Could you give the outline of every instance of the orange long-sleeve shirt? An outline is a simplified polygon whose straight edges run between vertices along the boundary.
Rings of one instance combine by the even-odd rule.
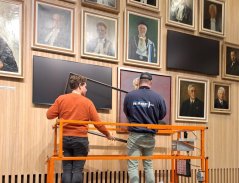
[[[99,122],[100,120],[98,114],[94,105],[91,100],[81,95],[74,93],[69,93],[71,94],[67,94],[59,96],[51,107],[48,109],[47,114],[47,118],[49,119],[53,119],[57,117],[60,119],[71,120],[92,121]],[[84,125],[76,124],[65,123],[64,127],[63,128],[63,136],[74,136],[87,137],[88,127],[88,125]],[[106,129],[104,125],[95,125],[95,126],[99,131],[107,136],[109,135],[109,133],[107,129]]]

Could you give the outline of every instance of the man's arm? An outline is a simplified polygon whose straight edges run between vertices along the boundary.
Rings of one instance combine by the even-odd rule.
[[[161,120],[165,117],[167,112],[166,105],[164,100],[162,100],[160,105],[160,109],[161,113],[160,112],[159,120]]]
[[[90,108],[90,120],[96,122],[100,122],[100,119],[96,109],[93,103],[91,103]],[[109,140],[113,140],[113,138],[110,134],[109,132],[104,125],[94,125],[97,130],[104,134]]]
[[[56,100],[53,105],[49,108],[46,114],[48,120],[49,119],[53,119],[57,117],[58,117],[59,113],[59,111],[58,100]]]
[[[126,117],[128,117],[128,115],[127,104],[128,106],[127,102],[128,104],[127,94],[124,99],[123,108],[124,114],[125,112]]]

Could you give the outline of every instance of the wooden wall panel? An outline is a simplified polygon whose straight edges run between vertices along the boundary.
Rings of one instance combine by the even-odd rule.
[[[44,56],[52,58],[101,65],[113,68],[113,86],[117,86],[117,66],[123,66],[124,44],[124,13],[126,5],[125,1],[121,1],[121,7],[119,15],[119,24],[120,28],[119,33],[120,38],[119,53],[120,60],[118,64],[80,58],[81,7],[80,0],[75,5],[55,0],[54,1],[46,0],[49,2],[65,4],[76,8],[76,34],[75,38],[76,46],[76,53],[75,57],[54,54],[31,49],[32,41],[32,0],[24,0],[24,46],[23,44],[24,79],[17,79],[0,77],[0,86],[5,86],[9,88],[0,88],[0,112],[0,175],[31,174],[43,174],[47,171],[45,162],[48,156],[52,155],[53,147],[53,131],[51,128],[55,121],[53,120],[47,120],[45,114],[48,107],[32,105],[32,61],[33,55]],[[232,81],[232,113],[229,115],[213,114],[209,112],[209,122],[204,125],[208,127],[206,138],[206,153],[209,158],[209,168],[238,168],[239,162],[238,155],[239,147],[238,143],[239,139],[238,130],[239,132],[238,117],[239,106],[238,104],[239,96],[238,94],[239,86],[238,82]],[[175,106],[176,75],[195,76],[197,74],[189,74],[185,72],[175,72],[166,70],[166,34],[167,28],[176,29],[165,25],[166,6],[165,1],[160,1],[160,8],[161,12],[156,16],[161,16],[162,25],[162,69],[154,71],[172,76],[172,106]],[[235,0],[226,1],[226,34],[225,41],[239,44],[239,26],[238,15],[239,1]],[[91,147],[90,154],[119,154],[126,153],[126,148],[125,144],[117,142],[109,142],[91,135],[90,140]],[[95,171],[102,170],[119,171],[126,170],[126,161],[87,161],[85,168],[88,171]],[[107,113],[99,110],[102,121],[117,121],[117,92],[113,91],[113,109]],[[165,154],[170,152],[170,148],[171,140],[169,136],[158,136],[156,152]],[[170,169],[170,162],[166,160],[157,160],[154,164],[155,169]],[[175,122],[175,108],[171,107],[173,125],[202,125],[204,124]],[[198,76],[214,81],[225,81],[220,76],[216,77]],[[127,135],[121,135],[113,133],[118,137],[127,139]],[[61,170],[60,162],[57,163],[56,172]],[[194,35],[199,35],[198,31],[195,31]],[[148,12],[149,15],[155,15],[154,13]],[[138,68],[125,66],[131,68]]]

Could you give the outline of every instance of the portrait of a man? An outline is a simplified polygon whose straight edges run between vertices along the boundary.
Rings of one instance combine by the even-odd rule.
[[[228,109],[228,101],[225,99],[226,95],[226,91],[224,87],[222,86],[221,86],[217,88],[216,92],[216,96],[217,96],[214,101],[214,108],[224,109]]]
[[[9,2],[0,2],[0,27],[1,25],[0,34],[0,74],[4,76],[8,76],[13,75],[11,76],[17,77],[22,75],[22,58],[21,54],[22,47],[21,43],[22,33],[22,27],[21,23],[22,15],[22,3],[17,3],[12,4]]]
[[[116,60],[118,56],[117,53],[117,33],[118,35],[117,28],[117,20],[113,18],[108,17],[95,14],[91,14],[90,12],[85,12],[84,10],[84,32],[83,36],[84,42],[83,54],[86,56],[94,57],[99,58],[115,59]]]
[[[203,24],[203,28],[211,30],[211,31],[222,32],[222,4],[220,4],[216,2],[209,1],[205,1],[204,7]]]
[[[226,58],[226,74],[235,76],[239,76],[239,59],[238,61],[239,54],[239,50],[235,48],[229,47],[227,47],[226,54],[227,55]]]
[[[200,117],[203,117],[204,115],[204,104],[202,100],[198,98],[197,93],[197,86],[196,88],[195,84],[188,84],[187,88],[187,92],[188,98],[182,102],[180,109],[180,116]]]
[[[177,115],[176,120],[181,120],[194,121],[203,122],[207,121],[207,109],[208,103],[207,99],[208,91],[208,80],[203,80],[189,79],[178,76],[177,83],[177,89],[176,94],[177,93],[176,99],[177,105],[177,110],[176,108]]]
[[[170,5],[169,9],[170,15],[170,20],[179,23],[186,24],[192,26],[193,24],[193,13],[194,15],[193,8],[194,4],[193,6],[194,1],[192,0],[170,0]]]
[[[132,61],[134,61],[144,63],[148,65],[151,64],[159,64],[159,41],[159,24],[158,19],[148,18],[150,17],[139,16],[138,14],[130,13],[128,15],[128,32],[127,49],[128,47],[127,54],[127,60]]]
[[[101,55],[115,56],[115,51],[112,44],[111,40],[109,40],[107,36],[108,30],[108,29],[107,25],[103,22],[98,22],[96,25],[97,37],[90,40],[88,40],[86,47],[86,52],[88,52]]]
[[[226,83],[214,82],[212,84],[212,91],[211,108],[211,112],[226,113],[230,113],[230,94],[230,83]]]
[[[36,30],[36,40],[37,44],[43,45],[45,46],[59,48],[68,50],[72,50],[73,48],[72,39],[73,33],[72,10],[70,10],[56,6],[39,2],[37,2],[36,24],[37,29]]]

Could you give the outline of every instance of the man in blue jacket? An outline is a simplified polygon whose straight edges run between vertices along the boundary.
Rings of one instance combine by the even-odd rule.
[[[151,90],[152,82],[152,75],[146,72],[140,75],[139,85],[139,89],[133,91],[127,94],[124,101],[124,111],[130,123],[145,124],[159,124],[158,120],[162,120],[166,114],[166,107],[164,99],[157,93]],[[156,130],[143,127],[128,127],[129,135],[127,144],[128,154],[130,156],[151,156],[155,147],[155,138]],[[130,183],[139,183],[138,166],[138,160],[128,160],[128,171]],[[155,183],[152,160],[148,159],[147,160],[143,160],[143,164],[146,178],[145,182],[150,183]]]

